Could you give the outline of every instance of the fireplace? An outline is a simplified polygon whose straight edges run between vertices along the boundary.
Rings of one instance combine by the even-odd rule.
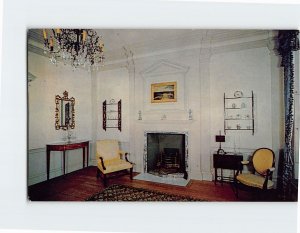
[[[157,176],[164,177],[182,178],[187,179],[188,177],[188,148],[187,150],[188,134],[185,132],[145,132],[145,138],[144,161],[144,172]]]

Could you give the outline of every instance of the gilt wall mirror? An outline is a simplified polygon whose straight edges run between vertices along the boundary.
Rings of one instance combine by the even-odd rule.
[[[74,108],[75,102],[75,98],[73,97],[69,98],[67,93],[69,92],[65,91],[62,97],[58,95],[55,96],[55,101],[56,105],[55,112],[55,128],[56,130],[63,129],[61,130],[74,129],[75,127],[75,112]]]

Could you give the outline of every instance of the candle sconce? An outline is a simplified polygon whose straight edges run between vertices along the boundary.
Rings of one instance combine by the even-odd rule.
[[[142,113],[140,109],[138,112],[138,120],[142,120]]]
[[[192,111],[190,108],[188,114],[189,120],[193,120]]]

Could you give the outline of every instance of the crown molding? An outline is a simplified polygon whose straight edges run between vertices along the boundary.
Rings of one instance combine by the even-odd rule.
[[[229,52],[251,49],[257,48],[268,47],[268,44],[269,40],[267,39],[263,39],[261,40],[255,41],[251,41],[239,43],[228,45],[217,46],[212,48],[212,55]]]
[[[268,38],[269,31],[259,30],[194,30],[196,32],[157,41],[150,41],[146,42],[127,45],[136,57],[144,56],[145,54],[156,53],[161,51],[165,51],[167,53],[174,51],[178,51],[190,49],[196,49],[202,47],[213,47],[217,46],[234,44],[243,41],[247,42],[252,41]],[[117,60],[122,59],[122,49],[116,49],[114,50],[110,50],[106,52],[107,60]]]
[[[210,55],[232,51],[236,51],[246,49],[263,47],[265,46],[270,48],[270,38],[274,39],[275,32],[270,30],[196,30],[184,35],[176,36],[172,38],[165,39],[158,41],[147,41],[144,43],[137,43],[125,46],[132,51],[134,60],[141,59],[153,56],[159,56],[165,54],[170,54],[175,52],[199,50],[202,56],[206,54],[202,51],[207,51]],[[43,53],[43,41],[42,34],[40,29],[36,29],[28,31],[28,51],[42,56],[49,57]],[[124,48],[105,51],[105,65],[111,68],[118,64],[124,64],[128,62],[127,58],[124,54]],[[107,70],[108,68],[101,67],[101,70]]]

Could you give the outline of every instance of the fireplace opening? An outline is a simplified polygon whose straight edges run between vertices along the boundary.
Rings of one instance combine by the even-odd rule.
[[[176,178],[183,178],[187,179],[185,151],[185,134],[163,133],[147,133],[147,172],[154,175],[159,176],[170,176]]]

